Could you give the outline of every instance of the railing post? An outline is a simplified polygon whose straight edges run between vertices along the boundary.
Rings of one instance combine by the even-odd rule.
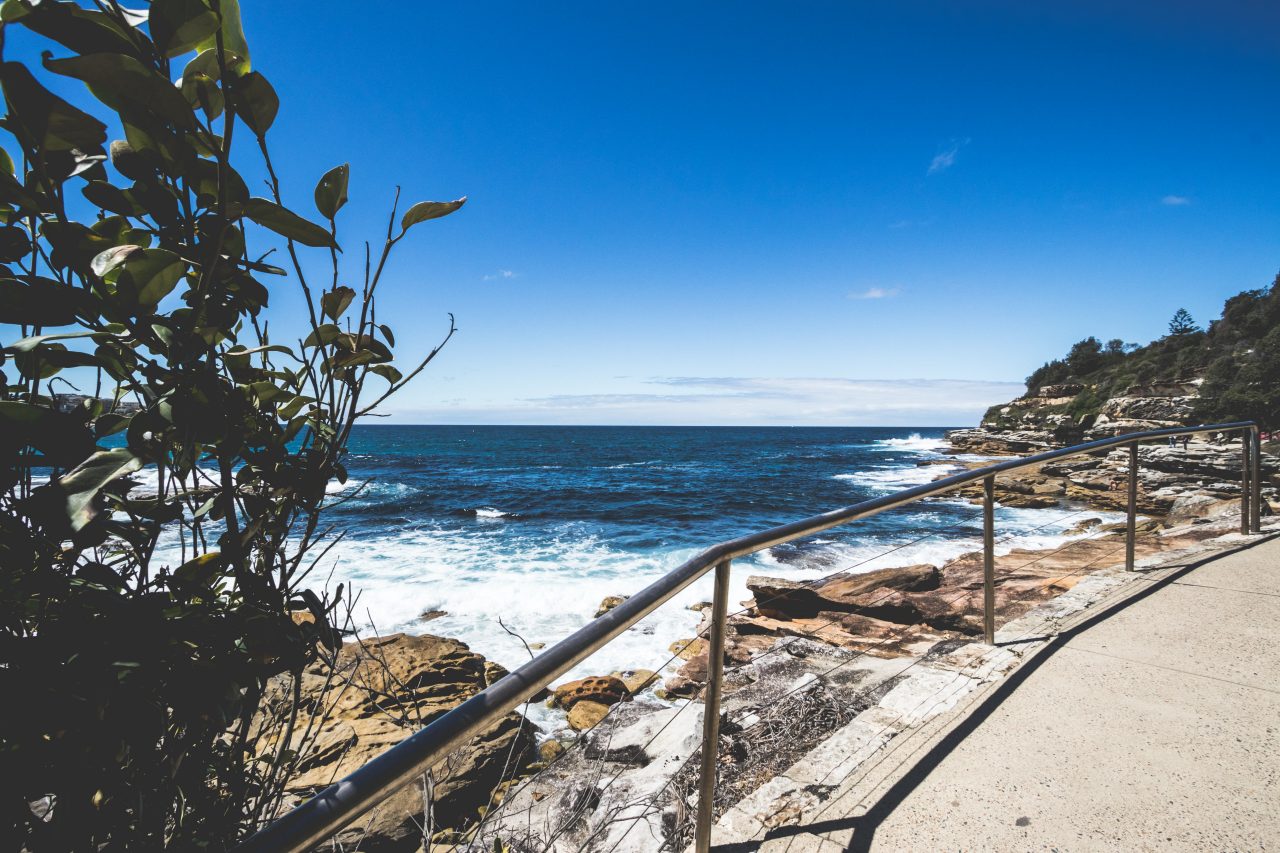
[[[995,645],[995,593],[994,568],[994,476],[989,476],[984,479],[983,553],[984,557],[984,640],[989,645]]]
[[[1129,465],[1127,487],[1127,513],[1125,567],[1127,571],[1133,571],[1135,567],[1136,523],[1137,496],[1138,486],[1138,445],[1136,441],[1129,446]]]
[[[707,685],[704,694],[704,726],[698,808],[695,839],[697,853],[707,853],[710,849],[714,802],[717,776],[718,742],[720,723],[720,709],[723,681],[723,664],[731,561],[725,560],[716,565],[715,583],[709,644]]]
[[[1251,432],[1247,429],[1241,431],[1241,460],[1242,464],[1241,477],[1241,509],[1240,534],[1248,534],[1250,530],[1250,499],[1252,490],[1251,483],[1251,447],[1252,443]]]
[[[1256,425],[1249,431],[1252,437],[1253,449],[1252,455],[1251,480],[1252,493],[1250,504],[1250,518],[1252,532],[1256,534],[1260,533],[1261,482],[1261,442],[1259,429]]]

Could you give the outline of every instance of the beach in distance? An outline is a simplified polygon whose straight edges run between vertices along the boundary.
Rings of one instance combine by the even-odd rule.
[[[932,480],[980,457],[949,454],[945,429],[902,427],[800,428],[742,427],[378,426],[359,427],[353,432],[347,484],[330,483],[336,521],[349,533],[316,570],[358,590],[357,623],[380,633],[399,631],[457,637],[490,659],[512,668],[528,660],[528,651],[497,620],[531,644],[553,644],[593,618],[604,596],[632,594],[705,547],[721,541]],[[735,562],[731,602],[747,600],[746,578],[753,573],[804,581],[839,571],[942,562],[980,546],[980,508],[957,497],[922,502]],[[700,618],[688,606],[712,597],[709,576],[584,662],[571,675],[661,665],[673,640],[689,636]],[[1079,518],[1068,508],[1030,509],[999,508],[996,520],[1001,549],[1052,547]]]

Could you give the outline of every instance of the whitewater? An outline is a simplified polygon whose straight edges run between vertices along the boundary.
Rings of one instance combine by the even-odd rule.
[[[426,633],[455,637],[510,669],[589,622],[604,597],[634,593],[703,549],[720,541],[933,480],[977,458],[951,456],[941,429],[849,428],[377,427],[359,429],[353,438],[349,483],[333,487],[334,519],[349,535],[326,559],[317,576],[359,591],[354,615],[363,631]],[[731,607],[750,598],[746,578],[757,573],[804,582],[836,572],[945,561],[980,546],[980,509],[963,499],[934,499],[734,561]],[[707,576],[575,668],[566,678],[637,668],[657,669],[671,657],[670,643],[691,636],[700,617],[690,606],[711,598],[711,579]],[[1081,517],[1078,508],[1022,510],[997,509],[998,550],[1055,547]]]

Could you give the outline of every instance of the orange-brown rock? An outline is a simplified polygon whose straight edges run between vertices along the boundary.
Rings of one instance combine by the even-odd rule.
[[[926,564],[897,568],[890,568],[859,574],[838,574],[818,584],[799,583],[782,579],[754,576],[748,578],[747,585],[755,597],[755,609],[762,615],[774,618],[802,618],[811,617],[822,611],[861,611],[867,604],[866,594],[879,591],[878,597],[883,596],[885,589],[914,592],[938,589],[941,575],[937,567]]]
[[[310,728],[317,734],[311,749],[304,749],[297,775],[286,788],[295,802],[345,776],[487,686],[486,660],[455,639],[398,634],[344,645],[337,656],[332,673],[319,663],[303,673],[302,697],[290,744],[296,748],[300,734]],[[477,810],[488,802],[493,789],[515,770],[536,759],[532,724],[511,713],[473,739],[469,745],[431,769],[435,779],[435,820],[439,826],[461,826],[477,817]],[[422,791],[411,784],[336,837],[337,843],[353,845],[363,837],[362,849],[417,849],[421,844]],[[274,684],[259,724],[265,731],[262,748],[274,750],[281,736],[270,727],[269,719],[280,721],[288,707],[289,689],[282,683]]]
[[[606,596],[602,601],[594,615],[597,618],[603,615],[621,604],[630,597],[626,595],[617,595],[615,596]]]
[[[567,716],[568,723],[575,731],[585,731],[591,729],[607,716],[610,709],[609,705],[599,702],[587,700],[583,700],[574,704]]]
[[[551,706],[570,710],[579,702],[588,701],[609,706],[621,701],[629,695],[626,685],[620,678],[612,676],[592,676],[563,684],[556,688],[550,701]]]

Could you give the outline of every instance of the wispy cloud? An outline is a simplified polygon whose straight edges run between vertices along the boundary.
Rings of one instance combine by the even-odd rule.
[[[402,409],[393,413],[395,421],[406,423],[606,424],[659,425],[861,425],[954,426],[976,424],[989,405],[1016,397],[1024,390],[1021,382],[932,379],[874,380],[841,378],[715,377],[657,377],[615,391],[555,395],[481,403],[456,401],[430,408]]]
[[[487,281],[491,281],[511,279],[518,277],[518,273],[511,270],[504,269],[490,274],[486,274],[482,276],[482,280]]]
[[[1190,197],[1170,194],[1165,196],[1161,200],[1162,204],[1168,206],[1184,206],[1192,204]]]
[[[953,166],[960,150],[970,142],[970,137],[960,140],[952,140],[948,146],[934,157],[930,163],[927,174],[932,175],[941,173]]]
[[[900,289],[896,287],[891,288],[877,287],[871,287],[864,291],[848,293],[848,299],[863,300],[873,300],[891,298],[896,296],[900,293]]]

